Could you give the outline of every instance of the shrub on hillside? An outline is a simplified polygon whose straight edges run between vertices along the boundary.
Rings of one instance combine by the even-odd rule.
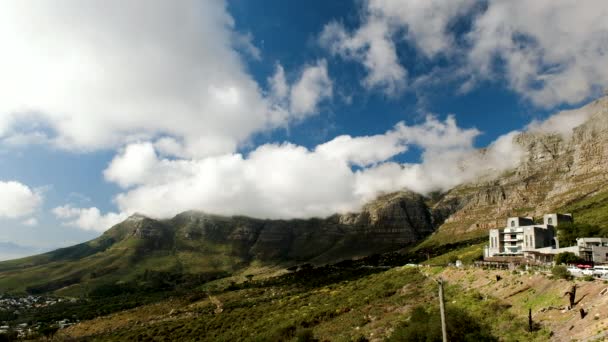
[[[568,280],[572,278],[572,276],[565,266],[561,265],[556,265],[558,266],[553,267],[551,271],[553,276],[554,277],[558,279],[564,279]]]
[[[410,319],[404,325],[397,327],[388,341],[423,341],[427,342],[442,341],[441,322],[439,310],[435,307],[428,311],[423,306],[419,306],[413,309]],[[460,309],[448,307],[446,311],[448,340],[451,341],[498,341],[498,339],[492,335],[488,327],[481,324],[473,318],[465,311]]]

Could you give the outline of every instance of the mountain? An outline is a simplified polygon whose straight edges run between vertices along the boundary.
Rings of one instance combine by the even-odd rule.
[[[170,219],[157,220],[136,214],[108,230],[98,238],[82,244],[27,258],[0,263],[0,291],[26,291],[36,293],[59,291],[73,294],[101,284],[134,280],[151,271],[196,275],[202,279],[221,277],[254,265],[267,264],[291,265],[308,263],[321,264],[397,250],[416,245],[428,248],[485,236],[488,229],[502,226],[508,216],[539,216],[548,212],[572,212],[576,222],[591,223],[608,229],[608,96],[569,113],[565,118],[585,118],[572,131],[556,130],[552,127],[533,127],[514,137],[514,142],[523,153],[518,167],[498,175],[488,175],[429,198],[407,191],[383,195],[364,206],[360,212],[305,220],[263,220],[240,216],[224,217],[193,211],[184,212]]]
[[[488,229],[504,225],[505,219],[510,216],[529,216],[538,217],[550,211],[572,212],[576,221],[608,227],[608,97],[604,97],[576,110],[566,113],[571,117],[589,116],[586,121],[569,132],[556,133],[531,130],[518,134],[513,140],[524,152],[522,162],[514,169],[494,179],[483,180],[461,185],[447,192],[432,208],[434,212],[443,214],[445,222],[429,240],[439,243],[446,240],[459,240],[486,234]]]
[[[256,261],[270,263],[307,263],[320,264],[395,250],[418,242],[433,232],[438,222],[434,222],[423,196],[409,192],[400,192],[382,196],[366,205],[359,213],[332,216],[325,219],[291,220],[263,220],[244,217],[224,217],[193,211],[184,212],[168,220],[156,220],[140,215],[134,215],[111,228],[98,238],[85,243],[36,256],[0,263],[0,291],[27,291],[31,293],[40,293],[60,290],[75,294],[89,286],[133,279],[147,271],[195,274],[213,277],[225,275],[247,266]]]

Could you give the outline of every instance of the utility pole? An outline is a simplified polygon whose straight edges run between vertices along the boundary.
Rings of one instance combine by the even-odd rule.
[[[446,319],[445,314],[445,308],[443,292],[443,280],[439,277],[438,284],[439,290],[440,312],[441,317],[442,335],[443,342],[448,342],[447,335]]]

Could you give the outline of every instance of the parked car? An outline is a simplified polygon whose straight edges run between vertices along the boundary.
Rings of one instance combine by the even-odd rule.
[[[593,275],[600,277],[605,276],[603,275],[608,275],[608,266],[606,265],[600,265],[594,267]]]
[[[570,273],[571,274],[577,276],[577,275],[581,275],[582,270],[575,266],[571,266],[567,267],[567,269]]]

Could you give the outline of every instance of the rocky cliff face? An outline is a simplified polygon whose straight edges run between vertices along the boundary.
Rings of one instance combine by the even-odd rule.
[[[520,165],[513,170],[493,179],[461,185],[449,191],[432,209],[435,215],[445,218],[445,222],[438,230],[436,234],[442,236],[457,236],[461,238],[481,234],[488,229],[503,226],[507,216],[539,216],[549,211],[554,211],[568,204],[600,192],[608,190],[608,96],[593,102],[578,111],[586,111],[591,114],[588,120],[568,134],[548,133],[530,131],[516,135],[515,142],[524,150],[525,155]]]
[[[179,244],[194,244],[202,242],[229,246],[228,253],[246,260],[291,260],[315,262],[319,263],[347,258],[358,257],[400,248],[418,242],[434,231],[432,216],[422,196],[408,192],[400,192],[381,197],[365,206],[361,212],[334,216],[324,219],[292,220],[262,220],[244,217],[221,217],[193,211],[183,213],[170,220],[163,221],[161,225],[174,227],[178,246],[172,248],[183,249]],[[158,234],[141,228],[136,228],[133,235],[138,238],[148,238],[154,240]]]

